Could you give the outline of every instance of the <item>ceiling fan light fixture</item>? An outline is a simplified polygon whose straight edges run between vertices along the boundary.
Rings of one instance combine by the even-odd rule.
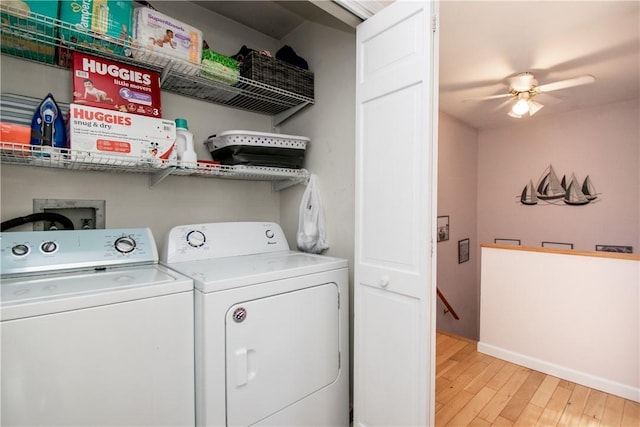
[[[523,115],[519,115],[515,113],[512,110],[508,112],[508,114],[510,117],[517,118],[521,118],[522,116]]]
[[[535,101],[531,100],[529,102],[529,113],[531,116],[538,112],[538,111],[544,107],[544,105]]]
[[[511,112],[519,116],[521,116],[525,114],[529,111],[529,103],[527,99],[520,98],[517,102],[516,102],[512,108]]]

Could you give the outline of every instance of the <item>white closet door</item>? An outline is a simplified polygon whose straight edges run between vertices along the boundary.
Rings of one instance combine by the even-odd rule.
[[[357,27],[356,122],[356,197],[354,339],[354,426],[433,426],[435,343],[435,261],[433,237],[436,217],[437,77],[435,21],[435,4],[430,2],[395,2]]]

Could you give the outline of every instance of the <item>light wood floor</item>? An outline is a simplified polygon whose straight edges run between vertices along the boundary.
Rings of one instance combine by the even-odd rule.
[[[436,427],[455,426],[574,426],[578,427],[595,426],[640,426],[640,404],[590,388],[563,380],[477,352],[476,342],[437,332],[436,345]]]

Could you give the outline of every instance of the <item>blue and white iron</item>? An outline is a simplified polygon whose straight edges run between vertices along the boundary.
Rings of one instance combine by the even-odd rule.
[[[49,157],[52,150],[47,150],[46,147],[67,148],[67,141],[64,121],[58,105],[52,95],[48,94],[39,105],[33,116],[31,128],[32,128],[31,145],[43,147],[39,151],[34,154],[44,157]]]

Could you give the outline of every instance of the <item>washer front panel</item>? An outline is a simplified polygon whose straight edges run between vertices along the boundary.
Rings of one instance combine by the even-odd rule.
[[[193,291],[46,315],[1,321],[1,388],[2,426],[12,426],[183,426],[194,425]]]

